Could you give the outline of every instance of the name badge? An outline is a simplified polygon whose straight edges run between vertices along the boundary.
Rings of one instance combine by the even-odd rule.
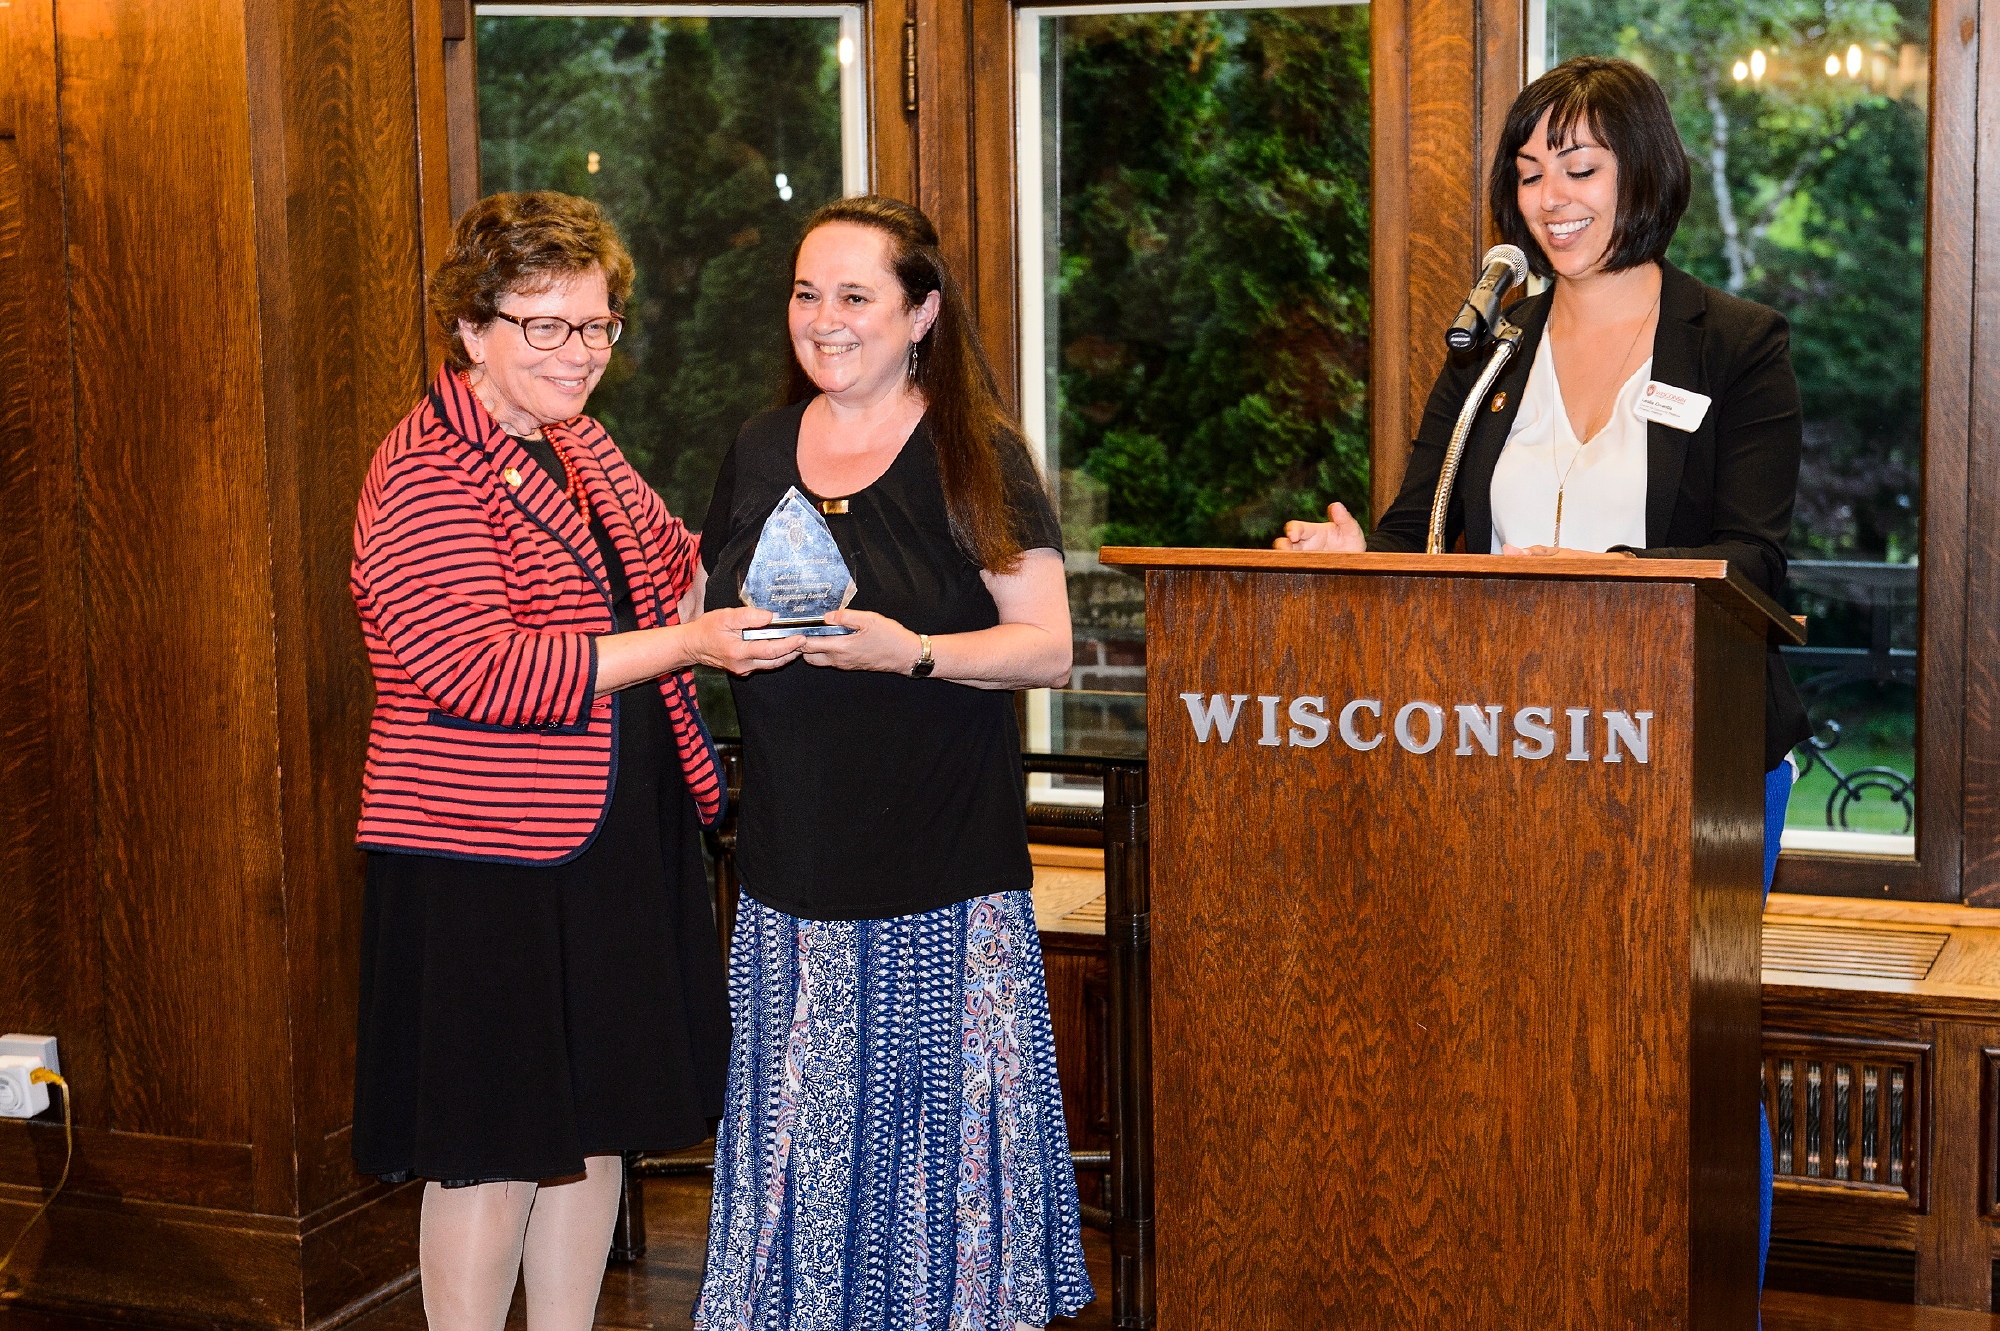
[[[1699,427],[1712,401],[1708,396],[1653,380],[1645,385],[1634,409],[1637,416],[1650,422],[1657,422],[1685,432],[1692,432]]]

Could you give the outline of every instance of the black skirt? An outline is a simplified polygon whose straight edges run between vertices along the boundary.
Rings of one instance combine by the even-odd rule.
[[[353,1150],[361,1173],[456,1182],[551,1179],[582,1173],[586,1155],[678,1148],[706,1138],[722,1110],[730,1032],[723,967],[701,859],[697,816],[676,762],[670,722],[655,684],[619,694],[614,789],[605,820],[590,848],[566,865],[522,866],[371,852],[365,887]]]

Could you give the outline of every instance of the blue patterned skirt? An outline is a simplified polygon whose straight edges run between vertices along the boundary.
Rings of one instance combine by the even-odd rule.
[[[724,1118],[719,1129],[707,1264],[694,1324],[709,1331],[1003,1331],[1075,1312],[1094,1297],[1084,1264],[1075,1178],[1069,1159],[1044,975],[1029,893],[1017,890],[893,920],[804,921],[744,898],[732,946],[730,985],[735,1026]]]

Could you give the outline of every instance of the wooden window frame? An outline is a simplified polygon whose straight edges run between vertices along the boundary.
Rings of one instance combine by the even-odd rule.
[[[1979,454],[1989,474],[2000,459],[1990,437],[1980,447],[1973,426],[1975,268],[1976,182],[1982,164],[1977,122],[1982,80],[1978,58],[1978,0],[1939,0],[1932,13],[1922,450],[1921,473],[1916,855],[1912,858],[1787,851],[1780,859],[1775,890],[1794,893],[2000,905],[2000,894],[1967,891],[1965,836],[1970,809],[1967,761],[1974,735],[1967,718],[1968,574],[1977,554],[1967,544],[1974,529],[1969,484]],[[2000,518],[1990,494],[1985,508],[1989,518]],[[2000,88],[1989,71],[1987,96]]]
[[[412,0],[418,15],[432,24],[444,50],[442,83],[419,89],[419,99],[429,103],[420,119],[426,160],[448,163],[440,174],[449,184],[427,192],[437,199],[438,225],[447,228],[480,198],[475,0]],[[860,75],[867,88],[868,180],[873,191],[910,199],[916,192],[916,120],[905,109],[903,89],[906,20],[910,17],[905,0],[782,0],[786,6],[861,7],[865,38]],[[589,3],[593,0],[546,0],[550,3]]]

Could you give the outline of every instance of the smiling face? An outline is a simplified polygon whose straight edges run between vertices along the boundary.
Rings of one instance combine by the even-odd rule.
[[[1599,144],[1585,116],[1574,125],[1565,144],[1548,142],[1549,112],[1545,111],[1516,157],[1518,207],[1558,278],[1578,279],[1600,270],[1617,228],[1618,166],[1613,152]]]
[[[835,221],[808,233],[799,250],[788,322],[795,356],[815,385],[828,397],[863,404],[876,401],[905,382],[910,348],[928,332],[935,319],[941,297],[933,291],[918,306],[910,307],[892,270],[889,235],[873,227]]]
[[[573,333],[563,345],[550,352],[529,347],[521,327],[506,319],[495,319],[483,330],[463,320],[459,324],[462,341],[475,367],[472,377],[476,393],[503,427],[516,434],[530,433],[542,426],[579,416],[610,360],[610,349],[586,349],[579,334]],[[557,317],[579,326],[611,315],[605,274],[594,268],[533,294],[508,293],[496,302],[500,312],[524,321],[538,317]]]

